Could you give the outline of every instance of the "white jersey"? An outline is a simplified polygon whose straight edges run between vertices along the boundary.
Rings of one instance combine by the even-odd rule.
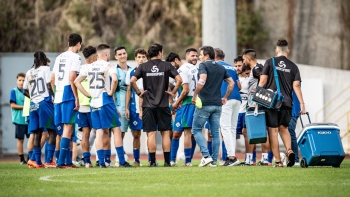
[[[70,73],[74,71],[79,72],[81,63],[81,57],[77,54],[71,51],[66,51],[58,56],[55,61],[55,65],[54,65],[52,73],[55,75],[55,98],[54,103],[61,103],[67,101],[75,100],[75,99],[70,83]]]
[[[243,113],[247,111],[246,110],[248,95],[249,80],[250,78],[248,77],[239,77],[239,80],[241,84],[240,97],[241,95],[242,102],[240,108],[239,113]]]
[[[198,69],[193,65],[188,63],[184,63],[178,70],[178,72],[180,75],[182,79],[182,84],[189,84],[189,92],[187,96],[193,96],[195,91],[198,80]]]
[[[88,77],[88,79],[90,87],[90,94],[92,99],[90,105],[90,106],[94,108],[98,108],[102,106],[110,103],[114,103],[114,101],[112,97],[108,95],[107,94],[106,89],[108,92],[111,88],[111,83],[112,75],[117,73],[116,72],[116,67],[103,60],[100,60],[88,65],[83,69],[81,71],[79,75],[85,78]]]
[[[130,82],[131,78],[132,77],[134,72],[135,72],[135,69],[130,69],[132,70],[128,70],[127,75],[126,73],[125,83],[127,86],[131,86],[131,84]],[[135,101],[136,113],[140,113],[139,102],[139,96],[137,94],[133,94],[133,91],[132,86],[131,88],[131,97],[134,96],[135,96]],[[136,81],[136,83],[137,87],[141,90],[143,90],[143,78],[141,78]],[[132,104],[131,102],[130,105]]]
[[[51,78],[50,73],[50,67],[46,66],[40,66],[40,67],[36,69],[34,68],[30,69],[26,74],[24,85],[24,89],[25,89],[29,90],[30,98],[31,96],[31,101],[35,103],[38,103],[42,101],[46,98],[50,99],[51,101],[49,90],[48,92],[47,84],[50,83]]]

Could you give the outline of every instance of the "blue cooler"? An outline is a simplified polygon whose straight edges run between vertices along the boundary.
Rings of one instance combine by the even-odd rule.
[[[255,111],[247,111],[246,113],[245,120],[247,132],[248,140],[249,144],[254,144],[265,143],[267,139],[265,113],[263,110],[259,110],[259,112],[256,107]]]
[[[339,167],[341,163],[345,157],[345,153],[342,145],[339,133],[340,131],[338,125],[331,123],[313,123],[305,126],[299,136],[297,140],[298,145],[303,158],[300,163],[300,167],[317,166],[328,166]]]

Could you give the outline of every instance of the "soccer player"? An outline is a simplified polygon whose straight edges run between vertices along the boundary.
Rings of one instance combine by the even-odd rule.
[[[148,52],[150,60],[140,65],[132,77],[130,82],[137,95],[143,98],[142,106],[143,110],[142,118],[143,122],[143,131],[147,133],[147,143],[151,160],[150,167],[156,167],[155,157],[156,151],[156,131],[159,130],[162,136],[162,143],[165,163],[164,164],[165,167],[170,167],[170,141],[171,137],[170,134],[172,117],[169,106],[169,94],[172,99],[183,81],[174,66],[167,62],[162,61],[163,53],[163,46],[157,43],[150,45]],[[168,91],[169,77],[175,79],[176,84],[172,92]],[[143,78],[143,86],[145,91],[141,91],[137,86],[136,82],[138,78]]]
[[[135,50],[134,54],[137,65],[134,69],[128,71],[126,75],[125,82],[126,86],[127,84],[127,89],[125,103],[125,117],[130,123],[130,128],[132,132],[133,138],[133,151],[134,161],[132,165],[132,166],[136,167],[141,165],[140,162],[140,141],[142,126],[142,120],[140,117],[140,112],[139,97],[140,96],[136,95],[135,90],[131,88],[130,81],[131,77],[133,76],[139,65],[147,61],[147,53],[144,49],[140,48],[139,48]],[[136,82],[139,89],[143,89],[142,84],[142,79],[140,79]]]
[[[57,168],[77,167],[72,163],[71,148],[70,150],[71,144],[72,136],[74,129],[75,120],[76,112],[79,108],[79,101],[76,86],[75,88],[74,81],[80,69],[81,61],[81,57],[77,54],[81,47],[82,39],[80,35],[74,33],[69,36],[68,41],[69,47],[67,51],[59,55],[56,59],[55,64],[53,69],[51,81],[54,81],[55,89],[55,125],[61,127],[60,124],[63,124],[63,132],[62,137],[60,143],[60,149],[59,158],[57,164]],[[57,133],[60,135],[62,133]]]
[[[96,137],[95,144],[99,158],[99,166],[104,169],[106,166],[104,162],[105,158],[105,152],[103,148],[104,144],[102,140],[109,139],[109,132],[110,127],[113,131],[118,143],[115,139],[116,150],[120,160],[120,167],[129,167],[130,165],[126,162],[121,160],[119,156],[124,157],[124,152],[122,143],[119,118],[113,96],[117,87],[118,81],[115,67],[108,63],[110,59],[110,47],[105,44],[101,44],[96,47],[98,57],[96,62],[93,63],[86,66],[81,71],[78,77],[75,81],[77,87],[86,97],[91,98],[90,107],[91,105],[91,116],[93,129],[96,130]],[[81,83],[87,76],[90,84],[90,93],[85,90]]]
[[[129,121],[125,116],[126,102],[126,98],[127,86],[125,83],[127,72],[132,70],[132,68],[131,67],[127,65],[127,55],[126,48],[123,46],[116,46],[114,50],[115,56],[114,56],[117,61],[118,59],[118,63],[116,66],[118,81],[118,86],[115,94],[118,113],[120,116],[120,120],[121,124],[120,128],[122,132],[122,139],[124,139],[125,134],[127,131],[129,126]],[[119,156],[115,159],[117,160],[116,164],[118,167],[118,160]],[[110,152],[107,153],[110,155]]]
[[[18,73],[16,79],[17,77],[17,87],[12,89],[10,95],[10,103],[12,115],[12,122],[15,126],[15,137],[17,140],[17,148],[20,160],[20,164],[27,164],[27,163],[24,158],[23,147],[23,143],[25,135],[28,139],[29,138],[28,131],[28,125],[25,119],[22,115],[24,102],[23,88],[23,84],[25,79],[25,74],[23,73]]]
[[[218,64],[223,66],[231,77],[234,83],[234,86],[231,94],[230,94],[226,103],[222,105],[222,110],[220,120],[220,124],[221,132],[227,153],[227,158],[225,158],[226,161],[223,166],[231,166],[238,165],[239,161],[235,155],[236,151],[236,129],[238,117],[238,114],[241,102],[241,97],[239,92],[241,88],[241,85],[239,81],[236,69],[229,64],[224,61],[225,55],[223,51],[219,48],[215,48],[215,60]],[[225,81],[223,81],[221,87],[221,97],[224,98],[226,91],[228,87],[228,83]]]
[[[29,122],[29,131],[34,133],[34,150],[35,160],[32,160],[32,158],[28,161],[28,165],[34,168],[52,167],[56,167],[56,164],[52,161],[55,148],[56,133],[53,118],[54,120],[54,108],[52,100],[53,90],[50,82],[51,78],[50,73],[50,69],[47,65],[47,59],[45,54],[41,51],[37,51],[34,55],[34,67],[27,72],[26,74],[24,90],[25,90],[24,94],[31,99],[30,107]],[[49,136],[47,147],[46,163],[42,165],[41,158],[41,145],[42,133],[45,128],[48,132]]]
[[[259,82],[260,77],[263,69],[263,65],[258,63],[256,57],[256,53],[254,49],[246,49],[243,53],[243,63],[252,69],[251,70],[249,77],[248,88],[248,95],[247,104],[248,106],[247,111],[254,111],[255,107],[256,104],[252,100],[255,90],[255,88]],[[244,166],[256,165],[256,145],[254,144],[249,144],[247,135],[247,131],[245,128],[242,132],[245,139],[245,143],[246,151],[245,161],[240,164]],[[262,158],[260,162],[257,163],[260,165],[267,165],[271,164],[273,155],[271,151],[270,152],[270,147],[269,140],[265,141],[267,142],[261,144],[262,150]]]
[[[199,78],[191,103],[196,104],[197,95],[202,101],[202,108],[196,108],[194,114],[192,134],[193,134],[200,149],[203,157],[199,166],[200,167],[210,165],[216,166],[220,144],[219,130],[220,124],[220,118],[222,109],[222,105],[226,104],[228,98],[231,93],[234,86],[234,83],[231,77],[227,72],[225,68],[214,61],[215,55],[213,47],[209,46],[204,46],[200,48],[200,54],[199,58],[202,63],[199,66]],[[212,157],[209,153],[205,139],[202,133],[202,128],[207,120],[209,120],[211,132],[213,152]],[[221,84],[224,79],[228,84],[226,92],[223,98],[221,96]]]
[[[79,90],[78,93],[79,101],[80,105],[79,110],[77,113],[77,123],[79,127],[81,127],[83,135],[82,138],[82,146],[83,156],[86,169],[87,168],[91,168],[92,166],[90,158],[91,154],[90,153],[90,148],[89,139],[92,126],[91,116],[90,111],[90,98],[85,97]],[[96,61],[97,59],[96,48],[92,46],[87,47],[83,49],[83,54],[86,61],[86,64],[82,65],[80,70],[84,70],[90,64]],[[81,83],[85,90],[90,91],[89,88],[89,82],[86,78]]]
[[[279,81],[282,95],[285,96],[280,110],[265,108],[266,123],[269,128],[269,139],[272,151],[275,157],[275,165],[272,167],[283,167],[283,163],[281,162],[278,141],[278,133],[281,137],[286,149],[287,163],[287,167],[292,167],[295,162],[295,154],[291,148],[291,138],[288,129],[292,113],[292,92],[294,91],[300,103],[300,114],[305,114],[306,112],[301,89],[300,84],[301,79],[299,69],[293,62],[288,59],[289,50],[288,43],[285,39],[282,39],[277,41],[275,50],[277,57],[274,57],[275,67],[279,77]],[[277,91],[273,68],[272,57],[266,61],[260,77],[259,87],[264,87],[273,91]]]
[[[174,130],[172,140],[172,144],[174,143],[176,145],[172,146],[170,163],[173,167],[175,164],[176,155],[179,142],[182,132],[184,132],[184,143],[185,163],[181,166],[192,166],[191,162],[192,158],[192,145],[191,140],[192,134],[191,132],[193,119],[193,115],[195,108],[191,101],[198,79],[198,70],[193,64],[187,63],[183,63],[180,58],[178,54],[170,52],[166,58],[166,61],[171,63],[178,71],[182,79],[182,85],[179,92],[177,100],[172,105],[172,110],[175,111],[176,109],[176,115],[174,123]]]

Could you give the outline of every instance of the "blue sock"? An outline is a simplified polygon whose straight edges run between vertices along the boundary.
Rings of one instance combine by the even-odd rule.
[[[256,162],[256,151],[254,149],[253,154],[253,156],[252,161],[255,162]]]
[[[104,151],[104,161],[109,164],[111,163],[110,156],[111,158],[111,150],[109,149],[105,150]]]
[[[49,163],[48,160],[48,140],[46,140],[44,146],[44,163]]]
[[[63,137],[62,138],[60,144],[59,158],[58,161],[57,165],[60,166],[64,165],[65,163],[66,157],[70,156],[69,155],[70,139]]]
[[[46,160],[46,163],[51,163],[53,160],[53,156],[55,149],[55,145],[49,144],[47,144],[45,149],[47,149],[46,158],[45,156]]]
[[[119,146],[121,147],[116,147],[116,151],[119,159],[119,163],[120,165],[124,165],[125,164],[124,151],[123,146]]]
[[[102,149],[98,150],[97,151],[98,158],[99,160],[99,164],[103,166],[105,166],[104,159],[105,161],[105,154],[104,156],[105,151]]]
[[[41,165],[42,164],[41,159],[41,148],[39,147],[34,147],[34,150],[35,160],[38,165]]]
[[[90,152],[83,152],[83,154],[82,154],[84,159],[84,163],[88,163],[91,164],[90,156],[91,158],[91,156]]]
[[[58,161],[60,152],[59,150],[55,150],[54,154],[56,158],[57,162]]]
[[[193,138],[192,143],[192,153],[191,157],[192,159],[195,151],[196,145],[197,145],[195,140]]]
[[[33,152],[34,151],[28,151],[28,158],[31,159]]]
[[[268,151],[268,162],[271,163],[272,163],[273,157],[274,156],[272,151],[270,151],[272,150]]]
[[[222,141],[222,156],[221,160],[224,161],[226,161],[227,157],[227,152],[224,141]]]
[[[184,149],[185,159],[185,163],[190,163],[192,158],[191,156],[192,152],[192,148],[186,148]]]
[[[171,145],[170,156],[170,161],[176,162],[174,161],[176,161],[176,157],[179,146],[179,139],[172,139]],[[192,152],[192,149],[191,150]]]
[[[133,153],[135,162],[141,163],[140,162],[140,150],[138,149],[133,149]]]
[[[72,165],[73,164],[72,161],[72,152],[69,147],[69,153],[68,151],[67,156],[65,160],[67,166],[68,165]]]
[[[212,155],[212,143],[213,142],[209,141],[207,143],[209,154]]]

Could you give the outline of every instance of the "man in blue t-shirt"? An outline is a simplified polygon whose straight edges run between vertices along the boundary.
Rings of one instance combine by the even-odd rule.
[[[227,153],[227,158],[223,158],[226,160],[223,166],[233,166],[239,164],[239,160],[235,157],[236,139],[236,129],[241,100],[240,92],[241,86],[236,70],[234,67],[224,61],[225,55],[221,49],[217,48],[215,50],[215,60],[218,64],[223,66],[231,77],[234,83],[234,87],[231,94],[229,96],[226,104],[222,105],[222,109],[220,121],[220,126]],[[221,97],[224,97],[228,86],[227,82],[223,81],[221,87]]]
[[[22,115],[24,102],[23,87],[24,83],[25,75],[24,73],[20,73],[18,74],[17,75],[17,87],[11,90],[10,97],[10,103],[12,115],[12,122],[15,126],[16,130],[15,131],[15,137],[17,140],[17,148],[20,159],[20,164],[25,164],[27,163],[24,158],[23,149],[23,143],[25,135],[28,139],[29,138],[28,129],[28,125],[25,119]]]
[[[231,77],[228,73],[225,68],[214,61],[215,55],[213,47],[209,46],[204,46],[200,48],[200,53],[199,58],[202,63],[199,66],[199,79],[191,103],[196,104],[198,95],[202,102],[202,107],[195,109],[192,127],[192,132],[199,147],[203,157],[199,166],[199,167],[208,166],[216,166],[220,144],[220,137],[219,133],[220,123],[220,118],[222,109],[222,105],[226,104],[234,86],[234,83]],[[209,120],[212,138],[212,150],[213,148],[212,157],[209,153],[205,139],[202,133],[202,129],[207,120]],[[226,92],[222,98],[221,94],[221,91],[220,91],[223,79],[228,83]]]

